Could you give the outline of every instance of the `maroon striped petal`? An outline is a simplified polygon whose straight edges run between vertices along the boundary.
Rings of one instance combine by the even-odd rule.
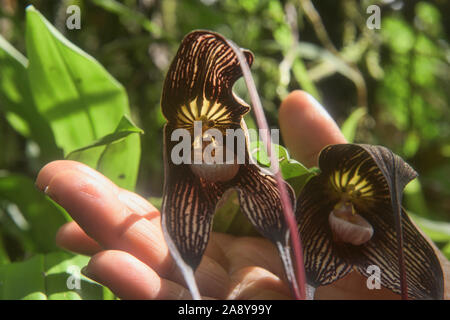
[[[328,218],[336,203],[338,203],[338,199],[329,193],[327,189],[327,177],[322,174],[310,179],[303,189],[297,201],[297,216],[300,235],[304,250],[305,273],[309,284],[314,287],[330,284],[342,278],[350,272],[353,268],[352,262],[346,260],[342,250],[342,244],[333,241],[333,235],[329,225]]]
[[[170,67],[165,80],[161,102],[162,112],[171,125],[178,128],[192,129],[194,121],[209,121],[213,127],[221,129],[238,128],[243,115],[251,109],[241,101],[236,99],[232,91],[233,84],[242,74],[238,60],[233,51],[221,35],[208,31],[193,31],[184,38]],[[250,66],[253,61],[253,56],[249,50],[243,50]]]
[[[272,174],[252,163],[241,165],[237,177],[225,185],[228,187],[237,190],[241,209],[256,229],[266,238],[272,241],[276,246],[279,252],[286,274],[288,280],[291,287],[297,287],[297,281],[295,275],[291,254],[289,231],[284,218],[279,191],[276,181]],[[285,183],[291,202],[292,207],[295,211],[295,193],[289,184]]]
[[[165,181],[162,208],[162,223],[165,236],[171,252],[176,253],[175,257],[181,259],[195,271],[200,262],[207,245],[212,226],[212,219],[216,205],[222,195],[224,190],[219,185],[205,181],[194,174],[187,164],[183,164],[175,165],[169,158],[172,143],[167,136],[170,134],[169,126],[165,126],[165,135]]]
[[[200,262],[207,245],[211,230],[212,218],[216,205],[224,190],[216,180],[210,178],[214,176],[219,180],[231,179],[235,174],[226,174],[227,167],[220,165],[211,167],[195,164],[194,168],[185,163],[175,164],[170,157],[175,143],[171,141],[171,134],[177,129],[186,129],[190,136],[191,155],[197,138],[193,136],[195,121],[201,121],[201,139],[206,129],[217,129],[224,135],[227,129],[241,129],[242,116],[251,109],[232,93],[233,84],[242,74],[236,55],[222,36],[208,31],[193,31],[184,38],[168,71],[164,84],[161,102],[162,112],[168,122],[165,127],[164,150],[165,183],[163,196],[162,223],[164,234],[172,256],[181,270],[194,298],[200,298],[193,274]],[[250,65],[254,58],[249,51],[245,51],[247,61]],[[236,172],[237,164],[231,167]]]

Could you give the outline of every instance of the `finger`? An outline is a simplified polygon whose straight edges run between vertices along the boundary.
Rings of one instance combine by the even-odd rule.
[[[86,234],[76,222],[72,221],[62,226],[58,231],[56,237],[56,241],[57,245],[67,250],[77,253],[87,255],[92,255],[102,250],[102,247],[94,240]],[[139,215],[145,216],[152,212],[155,215],[160,215],[156,208],[143,198],[136,194],[126,190],[121,189],[118,194],[119,200],[133,212]]]
[[[146,215],[141,215],[134,213],[120,201],[116,191],[104,186],[105,181],[96,179],[92,175],[73,170],[63,170],[63,171],[55,173],[44,189],[51,198],[64,207],[85,232],[89,236],[97,241],[103,248],[116,249],[128,252],[147,264],[162,276],[183,284],[182,278],[170,255],[162,233],[159,214],[155,214],[151,212]],[[196,273],[196,277],[202,294],[210,296],[217,296],[223,293],[229,282],[228,274],[220,265],[209,257],[205,256]]]
[[[102,250],[102,247],[82,230],[76,222],[69,222],[61,227],[58,231],[56,238],[57,245],[67,250],[77,253],[87,255],[92,255]],[[136,194],[127,190],[118,188],[118,199],[134,213],[144,216],[153,213],[153,215],[160,215],[156,208],[143,198]],[[68,161],[69,162],[59,161],[59,166],[52,166],[55,173],[55,169],[64,170],[81,168],[80,172],[89,173],[89,170],[85,170],[84,165],[78,166],[76,162]],[[109,183],[106,177],[104,182]],[[49,175],[44,179],[48,181]]]
[[[56,235],[56,243],[58,246],[70,251],[80,254],[87,255],[92,255],[97,253],[102,250],[102,247],[94,240],[85,233],[75,221],[71,221],[63,225],[58,231]]]
[[[237,270],[231,275],[231,279],[232,283],[230,292],[227,299],[250,300],[256,300],[268,299],[272,300],[277,299],[292,299],[290,291],[285,282],[275,275],[267,270],[263,268],[252,266],[254,267],[248,267]]]
[[[96,180],[104,186],[102,187],[108,188],[112,192],[116,194],[120,191],[120,188],[117,186],[110,180],[99,172],[82,163],[76,161],[66,160],[58,160],[49,163],[42,168],[39,173],[36,179],[36,185],[42,192],[49,184],[49,183],[54,176],[59,173],[70,170],[79,172],[87,175],[91,177]]]
[[[77,171],[86,174],[90,176],[99,182],[101,182],[104,187],[110,189],[113,193],[118,195],[120,201],[129,207],[130,210],[140,215],[145,215],[151,212],[157,212],[157,209],[152,204],[142,197],[134,193],[124,189],[121,189],[110,180],[99,172],[80,162],[68,160],[58,160],[49,163],[41,169],[36,180],[37,187],[43,191],[48,185],[51,179],[58,173],[69,170]]]
[[[229,274],[232,274],[239,270],[249,267],[259,267],[265,269],[281,278],[285,278],[283,266],[276,247],[269,241],[267,239],[250,237],[241,237],[234,240],[226,249],[225,254],[229,262],[228,270]]]
[[[142,216],[131,212],[119,199],[120,189],[98,172],[86,166],[73,161],[55,161],[44,167],[39,174],[36,183],[39,188],[46,191],[49,196],[65,208],[89,236],[97,241],[104,247],[111,248],[123,245],[121,238],[125,232],[134,226],[137,221],[141,220]],[[156,261],[158,265],[162,264],[168,253],[161,232],[159,216],[155,216],[146,223],[140,223],[140,232],[145,234],[153,245],[143,253],[149,260]],[[127,240],[131,242],[138,240],[143,237],[137,232],[130,232],[135,238]],[[129,197],[125,192],[121,198],[126,202]]]
[[[327,145],[332,144],[346,143],[346,140],[339,129],[337,125],[327,112],[312,96],[305,92],[297,90],[289,94],[282,103],[279,112],[279,119],[282,136],[287,147],[290,151],[292,156],[307,166],[313,166],[317,165],[317,157],[321,149]]]
[[[119,200],[132,212],[150,219],[154,218],[160,215],[159,211],[148,201],[142,197],[137,194],[130,191],[124,189],[120,189],[118,196]]]
[[[229,270],[229,262],[227,257],[225,253],[229,243],[231,243],[234,241],[235,237],[229,234],[220,233],[216,232],[212,232],[211,237],[209,241],[204,255],[209,257],[214,260],[218,262],[218,264],[222,266],[224,270]]]
[[[90,260],[88,266],[83,269],[83,273],[88,277],[110,288],[112,292],[122,299],[168,299],[172,300],[179,299],[190,299],[191,297],[187,289],[174,282],[162,278],[152,269],[147,265],[126,252],[113,250],[108,250],[97,254]]]

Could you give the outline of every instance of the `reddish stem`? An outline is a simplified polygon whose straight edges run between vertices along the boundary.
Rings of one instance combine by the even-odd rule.
[[[395,189],[393,193],[391,193],[391,197],[393,212],[395,216],[395,222],[397,242],[397,249],[399,269],[400,281],[401,296],[402,300],[408,300],[408,295],[407,274],[406,270],[404,253],[403,248],[404,244],[403,243],[402,213],[401,200],[397,192],[397,178],[394,174],[392,185]],[[394,173],[396,163],[394,161]]]
[[[239,61],[252,103],[258,127],[266,133],[262,138],[271,160],[271,164],[275,172],[274,176],[280,193],[280,198],[284,215],[290,234],[291,243],[293,250],[293,254],[295,262],[296,273],[298,286],[293,286],[295,297],[299,300],[305,300],[306,296],[306,281],[303,257],[303,252],[300,238],[297,227],[297,223],[289,197],[286,186],[282,177],[279,167],[278,159],[272,150],[271,140],[269,132],[269,128],[257,90],[247,62],[241,50],[231,40],[226,40],[237,56]]]

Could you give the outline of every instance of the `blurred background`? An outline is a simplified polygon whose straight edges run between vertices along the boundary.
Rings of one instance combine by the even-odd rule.
[[[110,74],[124,86],[128,95],[131,117],[145,133],[141,137],[141,155],[136,191],[157,203],[162,193],[163,178],[162,161],[162,128],[165,122],[160,110],[160,97],[165,74],[183,36],[196,28],[217,31],[255,54],[255,61],[252,70],[270,125],[277,128],[277,111],[281,101],[292,90],[303,89],[315,96],[327,109],[350,141],[384,145],[400,155],[419,172],[419,179],[409,185],[405,195],[405,207],[416,216],[421,225],[446,254],[450,256],[450,136],[449,80],[450,74],[449,20],[450,1],[442,0],[425,1],[367,0],[294,0],[290,1],[262,0],[144,0],[38,1],[0,0],[0,35],[27,57],[25,34],[25,7],[31,3],[70,41],[99,61]],[[39,169],[48,161],[63,158],[64,154],[56,147],[45,153],[32,136],[20,134],[0,94],[0,171],[3,175],[18,174],[24,179],[34,180]],[[9,261],[20,261],[30,255],[32,245],[27,246],[20,229],[20,224],[11,212],[11,197],[6,197],[8,186],[0,187],[0,239]],[[81,29],[66,29],[67,7],[74,4],[81,8]],[[380,28],[370,29],[366,22],[373,13],[366,13],[367,6],[374,4],[380,7]],[[239,80],[234,88],[237,94],[249,101],[243,81]],[[2,66],[0,62],[0,84]]]

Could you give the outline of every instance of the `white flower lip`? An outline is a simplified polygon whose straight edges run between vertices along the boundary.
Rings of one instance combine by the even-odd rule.
[[[335,241],[340,242],[349,243],[355,245],[361,245],[367,242],[372,238],[374,230],[368,221],[358,214],[352,213],[352,209],[351,205],[345,205],[341,208],[331,211],[328,219],[331,230],[332,230]]]

